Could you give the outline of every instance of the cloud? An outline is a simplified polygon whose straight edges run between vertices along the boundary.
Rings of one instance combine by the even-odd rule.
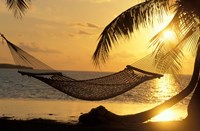
[[[87,26],[93,28],[98,28],[96,29],[100,28],[100,27],[96,25],[91,23],[87,23]]]
[[[76,27],[90,28],[100,29],[99,28],[101,27],[97,25],[92,23],[86,22],[88,23],[82,23],[76,22],[78,23],[72,23],[69,25]]]
[[[75,35],[70,33],[70,34],[67,35],[67,37],[75,37]]]
[[[80,30],[78,33],[78,34],[83,35],[92,35],[92,34],[85,31]]]
[[[80,30],[78,32],[72,33],[68,33],[67,36],[66,34],[67,38],[72,38],[79,37],[81,34],[82,36],[85,35],[90,36],[94,34],[92,33],[90,33],[86,31]]]
[[[93,33],[100,30],[98,29],[102,28],[96,24],[88,22],[84,23],[78,22],[73,22],[75,23],[71,23],[67,25],[70,26],[71,30],[71,32],[67,34],[68,39],[69,38],[71,38],[81,35],[93,35],[96,33]]]
[[[85,25],[81,23],[73,23],[69,25],[81,27],[85,27]]]
[[[45,48],[39,48],[38,45],[37,47],[35,43],[32,43],[28,45],[29,44],[24,44],[22,41],[20,44],[19,42],[19,47],[23,49],[24,50],[30,52],[28,51],[33,52],[41,52],[45,53],[43,52],[54,53],[62,53],[58,51],[53,49]]]

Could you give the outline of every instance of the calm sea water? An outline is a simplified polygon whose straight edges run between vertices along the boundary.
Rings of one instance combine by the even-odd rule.
[[[21,76],[15,69],[0,69],[0,99],[4,99],[15,98],[24,99],[55,100],[78,100],[67,95],[33,78],[25,76]],[[149,81],[143,83],[137,87],[117,97],[106,100],[107,101],[111,102],[115,102],[140,103],[160,103],[173,96],[179,92],[184,88],[185,88],[190,80],[191,76],[183,75],[181,77],[181,82],[179,83],[173,80],[170,76],[167,75],[162,78]],[[64,74],[73,78],[78,79],[86,79],[98,77],[103,76],[110,74],[111,73],[105,72],[92,72],[70,71],[63,71]],[[190,97],[190,96],[180,102],[183,104],[187,104]]]

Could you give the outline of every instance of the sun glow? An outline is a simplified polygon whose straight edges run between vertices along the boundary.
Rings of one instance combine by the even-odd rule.
[[[177,119],[177,117],[176,112],[170,109],[168,110],[167,110],[163,112],[157,116],[152,119],[152,121],[171,121]]]
[[[166,42],[169,43],[175,43],[177,39],[176,38],[175,32],[172,30],[165,30],[162,34],[161,39]]]
[[[163,36],[164,39],[169,39],[170,40],[175,38],[175,36],[173,32],[174,31],[169,30],[165,30],[167,31],[164,31]]]
[[[172,48],[176,45],[177,41],[177,38],[175,32],[172,30],[167,30],[163,31],[161,35],[160,40],[163,45],[164,43],[166,47],[168,47]]]

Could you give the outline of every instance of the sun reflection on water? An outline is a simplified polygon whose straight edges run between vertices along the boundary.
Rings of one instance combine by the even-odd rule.
[[[179,86],[180,86],[170,74],[166,74],[161,78],[156,80],[155,86],[156,90],[153,95],[158,99],[162,100],[160,101],[166,100],[170,98],[176,94],[177,94],[179,90]]]
[[[156,90],[154,94],[154,98],[155,96],[158,100],[159,98],[162,102],[166,100],[167,100],[178,93],[180,86],[171,75],[167,74],[166,73],[163,77],[157,80],[156,81]],[[168,109],[164,111],[160,114],[152,119],[152,121],[166,121],[177,120],[180,114],[184,113],[179,110],[175,110],[174,108],[169,108],[171,109]]]

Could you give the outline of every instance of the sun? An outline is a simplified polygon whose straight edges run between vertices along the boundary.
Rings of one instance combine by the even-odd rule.
[[[172,30],[167,30],[163,31],[161,35],[161,39],[162,43],[166,45],[167,46],[171,47],[171,48],[175,46],[177,42],[177,38],[175,32]]]
[[[170,30],[167,30],[163,32],[163,38],[165,39],[169,39],[170,40],[175,38],[174,32]]]

